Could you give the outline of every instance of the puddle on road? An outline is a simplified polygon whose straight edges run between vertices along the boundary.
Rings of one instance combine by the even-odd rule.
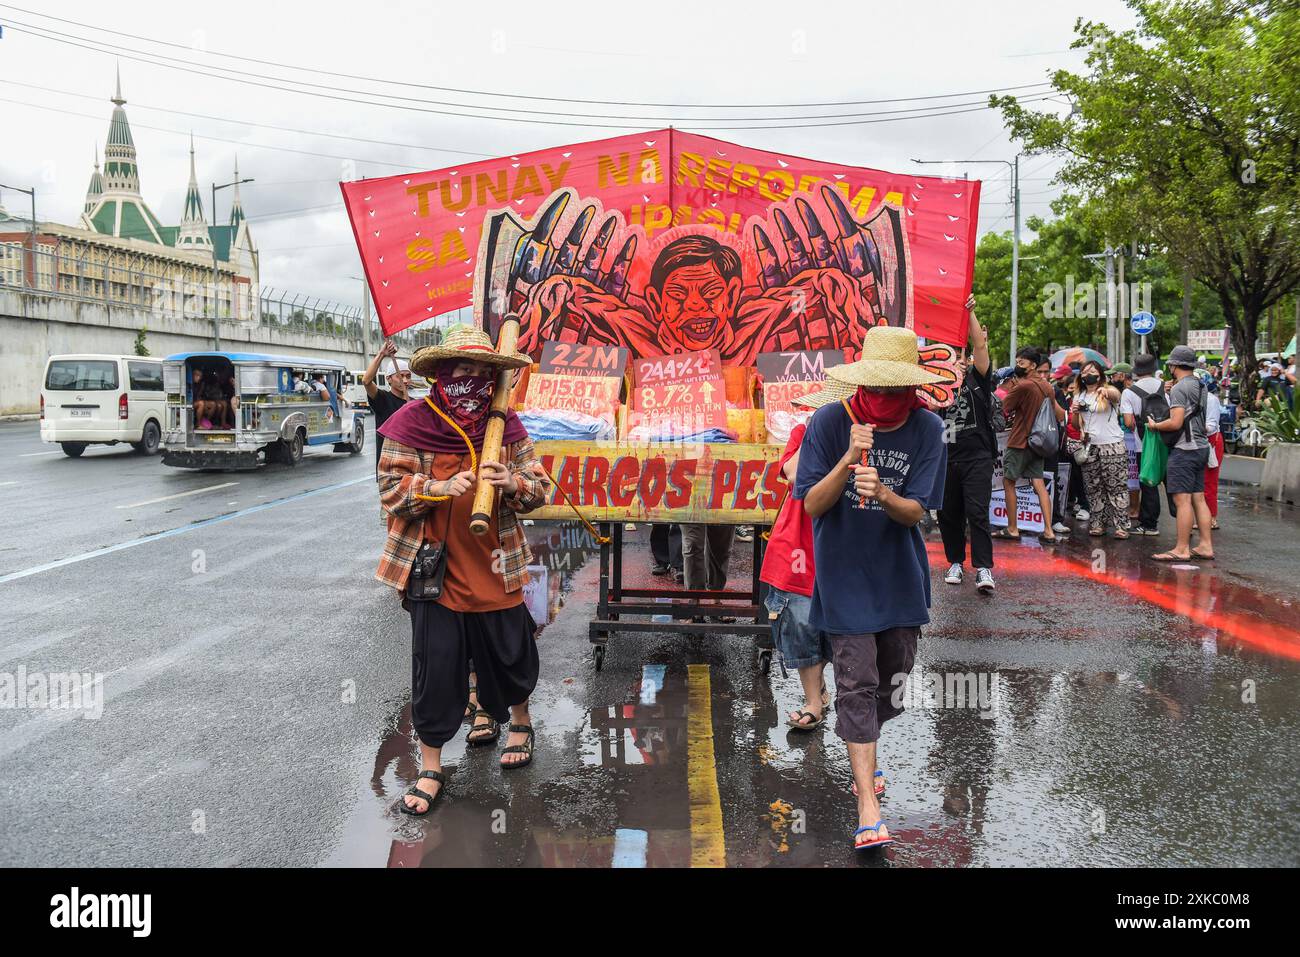
[[[1186,619],[1174,622],[1167,656],[1136,645],[1142,657],[1125,670],[1071,670],[1058,659],[1011,669],[988,662],[997,691],[995,712],[912,702],[881,741],[881,765],[890,781],[884,814],[899,844],[880,854],[856,855],[849,847],[855,815],[845,748],[833,731],[835,711],[820,734],[790,733],[784,716],[802,700],[796,675],[759,677],[739,644],[650,643],[649,657],[586,682],[599,703],[582,691],[584,679],[557,679],[537,709],[540,762],[521,772],[499,771],[497,749],[467,749],[461,735],[444,750],[444,764],[454,770],[446,796],[425,819],[402,815],[396,805],[420,768],[408,710],[399,704],[379,746],[367,794],[358,804],[330,864],[406,867],[627,867],[690,866],[693,846],[687,776],[691,749],[691,713],[684,663],[706,661],[712,676],[711,720],[729,866],[1173,865],[1283,863],[1300,841],[1289,814],[1300,769],[1289,741],[1297,732],[1291,704],[1300,692],[1300,674],[1287,652],[1297,637],[1277,623],[1291,620],[1292,600],[1209,574],[1197,575],[1114,555],[1106,574],[1086,574],[1078,556],[1011,552],[1004,563],[1010,578],[1077,573]],[[581,525],[529,527],[537,564],[547,567],[546,618],[553,620],[572,575],[599,551]],[[939,643],[922,641],[915,672],[962,673],[981,666],[961,658],[945,660]],[[1013,613],[1049,626],[1051,639],[1098,637],[1086,627],[1064,629],[1046,610],[1019,608]],[[1206,835],[1195,822],[1230,817],[1245,828]],[[1245,700],[1246,683],[1260,685],[1259,702]],[[1278,655],[1223,654],[1244,647]],[[936,638],[975,637],[935,628]]]

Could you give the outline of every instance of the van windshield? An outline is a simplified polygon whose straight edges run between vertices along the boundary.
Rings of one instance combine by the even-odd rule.
[[[68,359],[52,361],[48,367],[45,388],[52,391],[109,391],[118,389],[118,363],[110,360],[82,360]]]

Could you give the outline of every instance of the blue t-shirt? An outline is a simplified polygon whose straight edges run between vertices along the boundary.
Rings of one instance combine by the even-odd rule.
[[[907,527],[891,519],[877,500],[861,505],[850,474],[838,501],[813,523],[816,574],[810,619],[812,627],[834,634],[878,633],[889,628],[919,626],[929,623],[930,570],[920,527]],[[918,501],[928,509],[942,506],[947,451],[943,439],[943,420],[927,410],[915,410],[901,427],[890,432],[876,431],[868,463],[878,471],[882,483],[898,495]],[[801,450],[793,496],[804,500],[813,486],[835,468],[849,446],[851,419],[841,403],[820,408],[809,421]]]

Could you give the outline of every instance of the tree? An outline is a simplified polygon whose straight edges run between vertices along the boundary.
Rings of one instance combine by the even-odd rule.
[[[1102,24],[1078,20],[1074,47],[1088,50],[1084,76],[1061,69],[1053,75],[1053,86],[1074,104],[1070,116],[1028,111],[1010,97],[991,97],[1028,151],[1059,154],[1067,158],[1059,180],[1093,198],[1104,233],[1119,242],[1139,241],[1166,251],[1171,281],[1181,289],[1182,268],[1215,297],[1233,339],[1234,352],[1253,368],[1260,320],[1267,310],[1300,287],[1300,10],[1291,0],[1127,0],[1140,20],[1136,29],[1119,33]]]
[[[1089,346],[1105,352],[1104,309],[1107,303],[1104,269],[1100,260],[1087,258],[1103,251],[1105,244],[1095,207],[1068,193],[1053,203],[1054,220],[1030,216],[1025,225],[1034,238],[1022,244],[1019,289],[1019,343],[1052,350],[1068,346]],[[989,330],[991,348],[1000,365],[1007,361],[1009,345],[1009,297],[1011,262],[1010,233],[983,235],[976,252],[974,289],[977,297],[977,313]],[[1165,252],[1148,248],[1129,261],[1126,281],[1139,292],[1139,302],[1160,317],[1173,317],[1181,312],[1181,275],[1170,264]],[[1198,289],[1193,297],[1191,319],[1192,328],[1223,327],[1219,306],[1207,290]],[[1150,346],[1155,349],[1174,345],[1172,324],[1166,323]]]
[[[146,345],[147,328],[143,326],[138,331],[135,337],[133,345],[135,355],[143,357],[148,357],[150,353]]]

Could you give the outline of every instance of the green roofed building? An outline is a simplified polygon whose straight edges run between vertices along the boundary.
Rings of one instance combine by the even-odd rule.
[[[156,308],[174,307],[187,313],[211,315],[214,306],[224,318],[258,319],[258,256],[237,186],[223,195],[231,197],[230,221],[218,225],[207,220],[203,200],[205,190],[198,184],[196,151],[191,137],[189,180],[178,225],[164,225],[143,197],[137,150],[126,113],[119,69],[111,102],[113,107],[101,164],[97,154],[81,217],[76,227],[39,223],[40,245],[52,244],[58,251],[58,287],[135,302],[145,299]],[[0,225],[0,245],[22,241],[16,230],[12,237]],[[218,174],[211,178],[229,183],[229,174]],[[237,159],[233,179],[239,180]],[[213,261],[216,252],[215,283]]]

